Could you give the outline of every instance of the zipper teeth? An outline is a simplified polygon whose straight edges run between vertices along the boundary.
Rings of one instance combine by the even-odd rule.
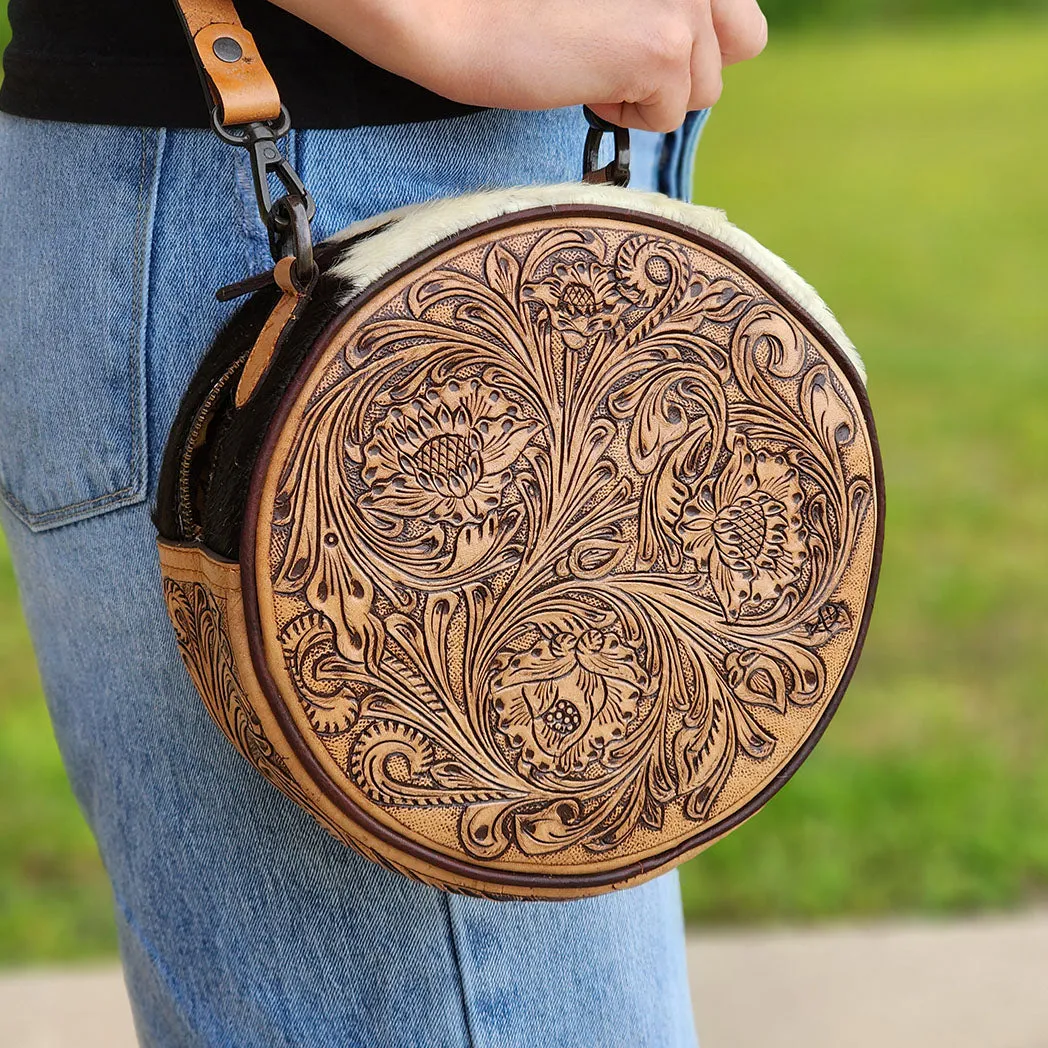
[[[198,450],[204,430],[212,420],[215,404],[225,391],[234,375],[240,371],[251,351],[247,351],[235,360],[219,378],[208,394],[197,413],[183,448],[179,466],[177,513],[178,522],[183,535],[198,541],[202,537],[203,529],[194,518],[192,506],[191,477],[191,466],[194,453]]]

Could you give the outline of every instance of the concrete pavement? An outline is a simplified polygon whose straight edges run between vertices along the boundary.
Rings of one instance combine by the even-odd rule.
[[[744,932],[702,932],[689,940],[689,962],[702,1048],[1048,1048],[1048,911],[939,923],[913,922],[797,930]],[[136,1048],[128,1008],[118,970],[108,967],[0,974],[0,1044],[5,1048]],[[580,1044],[579,1048],[639,1048],[643,1046],[595,1046]]]
[[[689,944],[691,979],[702,1048],[1048,1048],[1048,911],[1032,914],[943,923],[902,923],[811,931],[704,935]]]

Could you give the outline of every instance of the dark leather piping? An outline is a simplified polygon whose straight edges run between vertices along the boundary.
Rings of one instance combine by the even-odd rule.
[[[298,758],[329,801],[362,828],[396,850],[462,878],[518,889],[590,889],[613,886],[646,874],[725,834],[755,814],[791,777],[821,737],[837,709],[854,672],[868,630],[882,557],[884,526],[884,490],[881,454],[866,389],[853,364],[818,323],[779,289],[769,289],[767,278],[736,252],[715,239],[676,222],[625,209],[595,205],[550,205],[506,215],[469,227],[467,236],[457,234],[411,257],[346,305],[321,334],[276,408],[252,473],[240,550],[242,595],[252,662],[268,704]],[[452,244],[465,243],[488,232],[548,216],[635,219],[693,242],[728,259],[782,305],[796,315],[852,381],[869,432],[874,465],[874,490],[877,518],[873,561],[867,595],[854,646],[840,683],[803,745],[757,796],[711,829],[702,830],[678,845],[630,865],[587,875],[528,874],[464,861],[403,837],[359,807],[332,781],[298,733],[266,664],[258,610],[255,568],[255,537],[260,499],[272,454],[288,415],[309,374],[349,316],[407,272],[446,251]]]

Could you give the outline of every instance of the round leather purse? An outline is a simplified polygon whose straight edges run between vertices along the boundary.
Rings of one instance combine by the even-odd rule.
[[[870,614],[882,542],[883,502],[880,461],[859,358],[815,290],[719,212],[620,187],[627,164],[626,133],[594,121],[582,183],[484,192],[402,209],[354,226],[314,250],[309,241],[310,198],[274,145],[286,121],[278,103],[257,109],[259,61],[239,81],[214,61],[236,67],[254,47],[228,4],[182,4],[224,137],[251,149],[277,266],[225,293],[253,292],[210,349],[184,399],[167,446],[156,511],[165,598],[186,665],[213,719],[252,765],[333,834],[371,859],[444,889],[501,898],[548,899],[584,896],[639,882],[691,856],[754,814],[803,762],[832,717],[857,661]],[[616,160],[599,169],[596,148],[605,131],[616,133]],[[271,202],[267,176],[276,173],[288,192]]]

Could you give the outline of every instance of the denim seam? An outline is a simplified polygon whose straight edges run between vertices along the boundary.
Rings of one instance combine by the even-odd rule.
[[[170,990],[167,1001],[182,1021],[185,1028],[194,1032],[199,1039],[203,1032],[198,1029],[180,1003],[183,998],[178,991],[182,984],[169,972],[151,941],[143,933],[126,905],[114,890],[113,897],[115,909],[119,911],[129,931],[134,935],[161,982]]]
[[[458,978],[464,1025],[468,1044],[466,1048],[477,1048],[478,1043],[475,1036],[473,1018],[466,986],[465,974],[462,962],[462,953],[457,925],[452,907],[453,895],[444,891],[443,896],[447,915],[451,948]]]
[[[28,510],[23,502],[6,488],[0,489],[4,500],[24,523],[31,527],[59,523],[76,519],[84,510],[94,506],[104,506],[112,504],[114,509],[142,501],[137,484],[130,484],[120,489],[61,507],[57,509],[34,513]]]
[[[148,277],[144,266],[151,252],[146,250],[146,238],[151,229],[151,222],[148,217],[151,211],[152,193],[147,193],[148,132],[143,128],[140,134],[141,153],[139,191],[139,208],[135,231],[135,252],[134,275],[137,292],[133,305],[128,375],[131,392],[132,454],[132,472],[144,497],[147,486],[147,480],[143,469],[146,419],[143,411],[145,376],[143,361],[145,300]],[[153,148],[153,166],[155,171],[159,163],[158,150]]]
[[[146,222],[141,239],[143,244],[140,270],[138,311],[137,320],[140,333],[139,344],[139,366],[141,378],[140,393],[140,430],[143,446],[142,484],[143,498],[148,498],[150,488],[149,451],[150,446],[149,407],[151,398],[150,383],[150,319],[151,315],[156,243],[154,228],[159,200],[161,179],[169,148],[167,129],[143,130],[143,134],[154,135],[154,159],[148,206],[146,210]]]
[[[153,177],[149,178],[149,137],[153,132],[147,129],[140,129],[140,162],[137,192],[138,206],[134,238],[133,286],[138,289],[131,314],[131,342],[127,361],[129,386],[128,411],[131,431],[130,482],[120,488],[45,511],[33,512],[6,486],[0,486],[0,495],[15,513],[31,530],[45,529],[92,516],[95,509],[115,509],[140,503],[146,498],[147,489],[144,449],[147,423],[145,414],[144,389],[146,378],[143,358],[144,348],[143,322],[148,284],[145,261],[148,254],[146,240],[151,241],[152,223],[159,169],[159,150],[154,150]]]

